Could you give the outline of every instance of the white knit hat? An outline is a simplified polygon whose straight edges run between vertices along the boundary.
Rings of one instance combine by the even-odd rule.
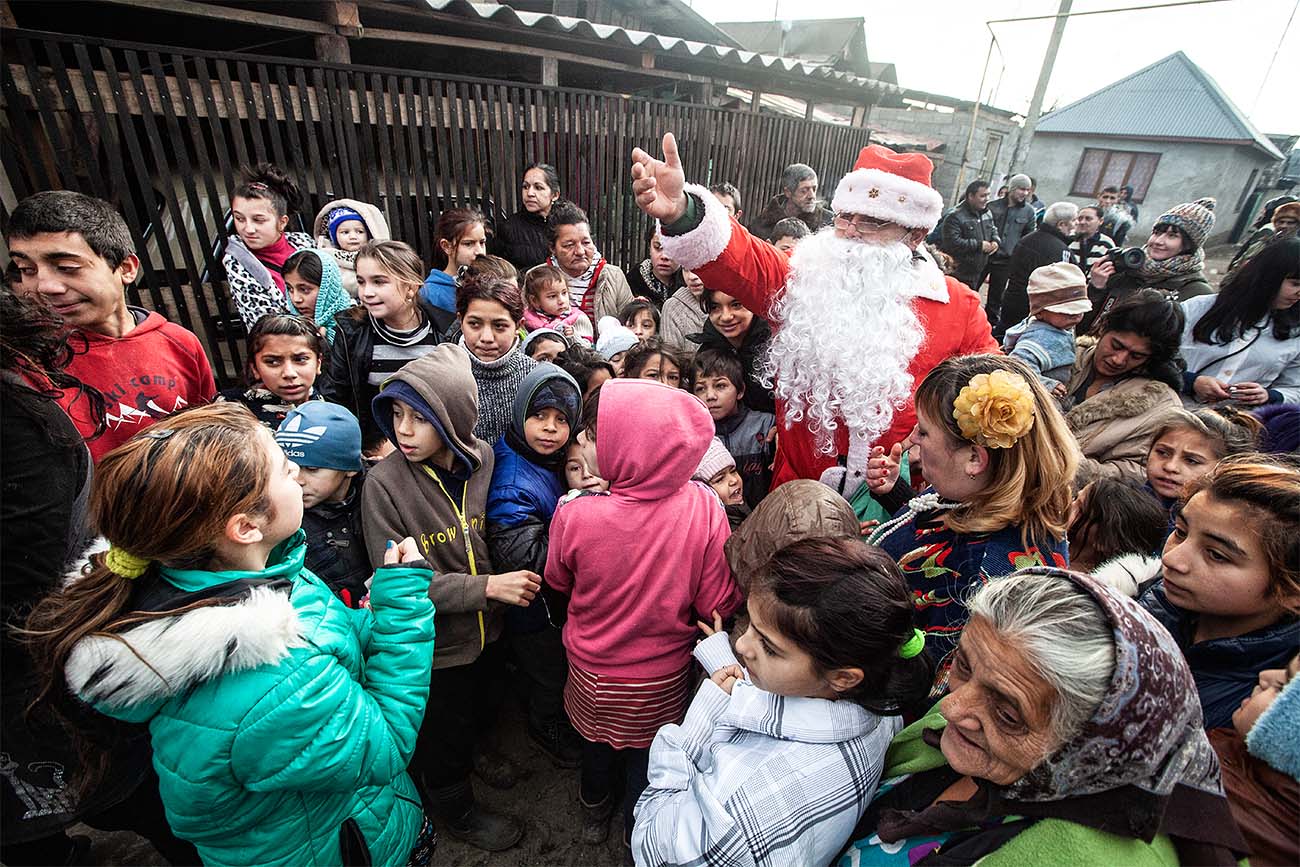
[[[597,352],[608,361],[616,355],[630,349],[639,343],[639,338],[615,317],[611,316],[605,316],[600,319],[597,326],[599,335],[596,345]]]
[[[912,153],[899,154],[881,145],[869,145],[861,150],[853,170],[840,181],[832,201],[832,208],[836,213],[859,214],[885,220],[907,228],[932,230],[942,214],[943,202],[941,195],[930,186],[933,163],[923,155]]]
[[[719,437],[714,437],[692,477],[694,479],[707,482],[720,471],[729,467],[735,467],[735,461]]]

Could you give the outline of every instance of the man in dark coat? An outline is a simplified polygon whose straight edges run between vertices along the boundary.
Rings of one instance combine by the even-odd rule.
[[[991,255],[998,249],[998,233],[988,206],[990,189],[987,181],[976,180],[967,187],[964,201],[946,215],[943,221],[940,248],[954,259],[955,266],[954,277],[975,291],[979,291],[980,279]]]
[[[804,164],[796,163],[785,167],[782,179],[782,193],[772,198],[764,209],[748,227],[751,233],[762,239],[770,239],[777,221],[788,218],[798,218],[806,224],[811,232],[815,232],[831,223],[834,215],[818,198],[818,179],[814,169]]]
[[[1000,340],[1007,329],[1026,318],[1029,308],[1027,286],[1030,276],[1037,268],[1054,263],[1071,261],[1070,242],[1074,233],[1078,207],[1070,202],[1057,202],[1046,208],[1042,228],[1022,237],[1011,259],[1009,279],[1005,294],[1002,299],[999,319],[994,325],[994,335]]]
[[[1018,174],[1009,179],[1005,196],[991,203],[989,207],[998,234],[999,248],[991,254],[983,276],[987,277],[989,285],[985,308],[990,324],[996,326],[1003,294],[1009,279],[1011,257],[1022,237],[1034,231],[1035,214],[1033,206],[1028,201],[1033,182],[1027,175]]]

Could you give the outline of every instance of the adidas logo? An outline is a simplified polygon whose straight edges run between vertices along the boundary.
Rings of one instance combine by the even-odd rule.
[[[295,415],[282,426],[275,434],[275,440],[282,447],[303,447],[318,442],[320,438],[326,434],[328,428],[323,425],[317,425],[301,429],[302,415]],[[294,456],[291,452],[290,457]],[[300,452],[297,456],[301,456]]]

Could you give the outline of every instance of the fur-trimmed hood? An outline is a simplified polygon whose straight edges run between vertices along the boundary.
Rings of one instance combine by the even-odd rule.
[[[1163,404],[1169,404],[1172,397],[1176,402],[1177,396],[1169,386],[1156,380],[1138,377],[1134,377],[1118,383],[1109,389],[1100,392],[1078,404],[1066,413],[1065,417],[1070,430],[1076,433],[1094,424],[1142,416]]]
[[[152,714],[156,705],[226,673],[245,670],[282,661],[293,648],[304,646],[303,632],[285,580],[295,578],[303,568],[305,536],[301,531],[272,553],[272,561],[263,572],[213,573],[180,572],[156,579],[176,594],[176,600],[162,609],[180,607],[197,598],[228,597],[228,604],[216,604],[148,621],[115,635],[90,635],[79,641],[70,655],[64,672],[73,694],[109,715],[132,719]],[[210,588],[198,594],[188,594],[178,586],[200,575],[226,580],[230,583],[210,582]],[[90,554],[107,546],[100,538],[69,571],[69,584],[83,575]]]
[[[1092,570],[1091,575],[1096,581],[1125,596],[1136,598],[1142,585],[1146,584],[1160,577],[1162,568],[1160,558],[1142,554],[1126,554],[1112,559],[1099,565]]]
[[[268,588],[255,588],[240,603],[202,607],[177,616],[158,618],[114,636],[90,636],[77,643],[65,668],[69,686],[78,697],[106,713],[112,708],[127,710],[162,702],[228,672],[240,671],[283,660],[292,648],[303,645],[295,612],[288,593]]]

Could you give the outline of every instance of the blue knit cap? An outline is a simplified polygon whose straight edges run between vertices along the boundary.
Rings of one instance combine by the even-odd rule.
[[[1246,743],[1249,753],[1275,769],[1300,780],[1300,676],[1294,676],[1260,716],[1246,736]]]
[[[326,226],[331,242],[338,246],[336,234],[338,227],[344,223],[353,220],[361,222],[369,235],[369,228],[361,214],[353,208],[341,206],[331,210],[327,216]]]
[[[314,399],[304,403],[289,412],[275,434],[276,441],[291,460],[303,467],[332,469],[344,471],[360,471],[362,446],[360,427],[355,417],[341,405]]]

